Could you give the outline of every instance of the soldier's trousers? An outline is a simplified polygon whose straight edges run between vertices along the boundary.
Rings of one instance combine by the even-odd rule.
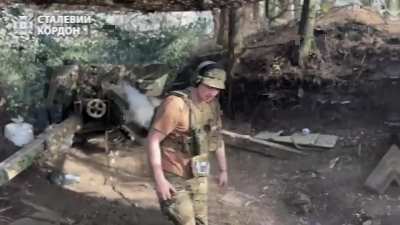
[[[185,179],[174,175],[168,174],[166,176],[168,180],[175,188],[177,192],[172,198],[172,199],[160,202],[161,211],[176,225],[208,225],[208,209],[207,200],[208,184],[207,177],[202,177],[189,179]]]

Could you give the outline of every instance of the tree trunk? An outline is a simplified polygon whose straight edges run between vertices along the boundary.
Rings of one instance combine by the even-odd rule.
[[[253,5],[253,18],[255,25],[255,31],[257,31],[257,32],[264,29],[265,25],[266,25],[265,21],[266,21],[264,14],[261,10],[263,6],[262,7],[262,2],[254,2]]]
[[[299,21],[301,19],[302,5],[302,0],[293,0],[294,4],[294,9],[295,7],[294,12],[296,21]]]
[[[264,20],[258,12],[260,6],[255,7],[254,4],[249,4],[242,7],[234,7],[230,8],[229,15],[229,32],[228,48],[229,60],[227,72],[228,73],[228,77],[227,81],[228,85],[228,107],[227,111],[230,116],[233,117],[232,100],[232,78],[235,72],[235,66],[239,63],[240,57],[243,51],[245,38],[259,31],[261,27],[259,24]]]
[[[214,26],[213,29],[214,37],[217,43],[218,43],[219,32],[220,30],[221,25],[220,22],[220,18],[221,10],[219,9],[214,9],[210,12],[212,12]]]
[[[228,38],[229,34],[229,8],[222,8],[219,14],[219,29],[217,39],[217,43],[221,45],[225,48],[228,48],[229,46],[228,42],[229,42]]]
[[[227,71],[228,73],[227,81],[228,87],[228,107],[227,111],[229,116],[233,119],[234,117],[234,111],[232,105],[232,97],[233,91],[232,84],[232,80],[234,72],[234,68],[236,63],[243,44],[242,41],[242,36],[239,31],[241,19],[241,8],[234,7],[230,9],[229,14],[229,51],[228,49],[229,55],[229,62]]]
[[[308,56],[309,56],[315,45],[314,32],[314,28],[316,16],[316,11],[317,1],[315,0],[304,0],[303,8],[302,12],[302,16],[299,29],[299,34],[301,38],[301,43],[299,55],[299,62],[300,66],[304,66],[304,63]]]
[[[258,32],[263,26],[264,18],[260,15],[259,10],[259,3],[257,2],[252,4],[248,4],[242,7],[233,7],[229,9],[222,9],[220,15],[220,25],[218,34],[217,43],[222,45],[226,47],[226,48],[230,48],[230,34],[232,26],[237,26],[237,28],[239,35],[235,37],[236,41],[238,49],[234,51],[241,52],[244,38]],[[232,21],[233,17],[235,21]],[[234,13],[231,11],[235,11]]]
[[[301,12],[301,18],[300,20],[298,33],[301,37],[302,36],[304,35],[304,31],[305,29],[309,11],[310,3],[311,0],[304,0]]]
[[[265,8],[264,10],[265,18],[269,20],[270,16],[270,4],[271,0],[265,0],[264,6]]]

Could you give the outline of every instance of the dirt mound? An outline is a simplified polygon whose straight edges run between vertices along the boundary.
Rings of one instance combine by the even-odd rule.
[[[370,26],[376,26],[376,29],[383,29],[382,25],[386,24],[385,20],[382,17],[377,11],[371,8],[367,7],[363,7],[356,5],[350,7],[349,6],[334,8],[328,13],[323,15],[318,19],[317,23],[317,27],[327,27],[334,23],[339,24],[354,23],[358,23]]]
[[[369,7],[354,5],[352,6],[348,6],[340,7],[332,9],[329,13],[322,15],[318,20],[316,26],[321,29],[325,29],[333,24],[339,24],[354,23],[363,24],[374,28],[374,29],[394,35],[400,35],[400,21],[396,20],[387,20],[380,15],[375,9]]]
[[[272,78],[297,79],[313,79],[316,77],[323,79],[335,79],[342,77],[346,77],[353,76],[357,78],[367,72],[375,69],[369,67],[377,64],[377,61],[396,61],[400,60],[400,39],[396,36],[388,32],[388,30],[394,31],[395,23],[388,24],[377,12],[370,8],[354,6],[348,7],[333,8],[329,13],[318,18],[315,33],[316,45],[317,49],[311,59],[304,68],[298,68],[298,52],[300,40],[297,34],[298,24],[291,24],[281,27],[276,28],[273,32],[266,32],[252,36],[247,42],[247,47],[240,59],[240,64],[237,69],[236,78],[257,79],[263,78],[264,80]]]
[[[316,76],[320,79],[337,79],[343,77],[352,77],[356,79],[373,70],[377,61],[395,61],[400,60],[400,39],[392,35],[387,32],[388,25],[378,13],[368,8],[347,7],[345,8],[338,8],[319,18],[315,32],[317,50],[305,67],[300,69],[297,64],[298,51],[300,42],[297,33],[297,25],[292,24],[287,26],[278,28],[273,32],[264,33],[255,35],[250,38],[247,44],[247,48],[241,56],[240,63],[237,68],[235,77],[239,79],[244,78],[252,80],[259,80],[260,78],[264,80],[273,79],[306,79],[313,80]]]
[[[316,49],[307,62],[302,68],[298,64],[298,53],[300,40],[297,34],[298,24],[291,24],[281,27],[275,28],[275,30],[254,35],[247,40],[246,47],[234,71],[232,99],[236,99],[231,106],[234,111],[251,115],[249,118],[271,117],[268,113],[257,113],[259,108],[291,108],[303,103],[309,104],[309,110],[314,110],[316,105],[332,102],[341,103],[351,99],[352,104],[347,105],[362,110],[369,107],[367,101],[374,101],[369,98],[371,91],[379,91],[374,82],[380,80],[395,76],[400,60],[400,37],[386,31],[388,26],[379,14],[368,8],[345,7],[334,9],[328,14],[319,18],[315,33]],[[358,106],[356,102],[365,102]]]

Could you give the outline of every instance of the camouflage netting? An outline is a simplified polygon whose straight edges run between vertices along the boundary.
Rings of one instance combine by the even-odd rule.
[[[123,80],[151,96],[158,96],[162,94],[164,87],[170,85],[170,81],[174,76],[173,70],[164,64],[132,65],[95,64],[84,64],[80,65],[61,66],[52,69],[55,76],[51,76],[55,79],[50,82],[50,86],[57,90],[50,89],[48,96],[48,104],[57,103],[70,100],[63,105],[70,105],[72,101],[72,97],[65,98],[75,92],[79,97],[86,98],[102,98],[107,85],[114,85]]]
[[[91,64],[84,64],[80,65],[71,65],[52,68],[53,72],[47,97],[47,106],[56,106],[61,107],[63,112],[72,111],[74,101],[88,99],[98,98],[102,99],[105,98],[110,90],[117,91],[123,91],[114,89],[120,87],[121,81],[125,81],[145,93],[149,96],[159,96],[163,94],[165,88],[169,87],[174,77],[174,71],[164,64],[134,65]]]
[[[149,1],[145,0],[97,0],[93,1],[79,0],[57,0],[53,1],[41,0],[30,1],[22,0],[7,0],[2,2],[5,4],[9,4],[22,3],[26,5],[44,6],[48,7],[55,4],[57,8],[67,8],[71,9],[88,8],[96,8],[104,10],[127,10],[147,12],[176,11],[190,11],[209,10],[215,8],[219,8],[233,6],[237,6],[251,2],[256,2],[256,0],[153,0]]]

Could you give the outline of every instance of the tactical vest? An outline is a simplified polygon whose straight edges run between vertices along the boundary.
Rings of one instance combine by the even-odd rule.
[[[176,137],[172,138],[168,135],[163,141],[162,145],[166,144],[178,151],[181,151],[192,156],[207,154],[211,150],[218,148],[219,141],[219,133],[220,107],[217,99],[207,105],[207,107],[195,106],[190,97],[190,89],[186,89],[179,91],[173,91],[168,94],[173,95],[181,98],[185,103],[189,110],[189,131],[188,135],[184,135],[181,137]]]

